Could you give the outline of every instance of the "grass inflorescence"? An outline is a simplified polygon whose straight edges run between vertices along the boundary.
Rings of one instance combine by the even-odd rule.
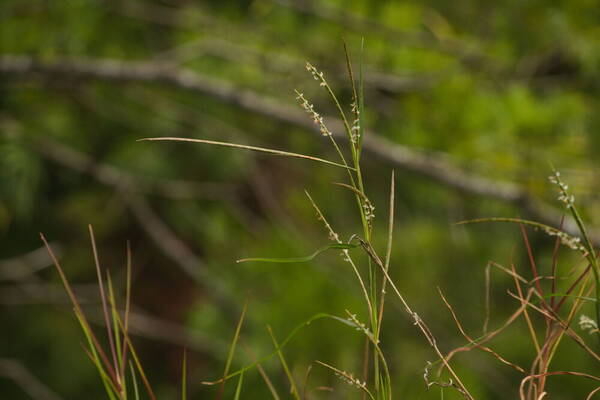
[[[338,251],[343,262],[348,264],[360,287],[364,310],[346,310],[346,317],[320,313],[301,323],[281,341],[269,326],[268,331],[274,349],[271,353],[257,358],[242,368],[231,370],[239,343],[247,308],[245,304],[234,333],[221,377],[203,384],[216,386],[216,399],[223,398],[226,383],[236,377],[234,399],[243,398],[244,373],[255,368],[259,371],[275,400],[281,397],[260,365],[269,358],[277,357],[288,381],[291,397],[297,400],[307,399],[306,390],[294,375],[284,354],[284,349],[299,332],[316,320],[325,319],[339,323],[360,333],[365,338],[365,349],[354,349],[364,355],[362,371],[349,372],[342,366],[333,365],[326,360],[315,360],[315,366],[324,368],[367,398],[373,400],[391,400],[394,396],[390,362],[381,342],[387,292],[391,290],[408,318],[434,352],[437,359],[432,362],[424,360],[424,386],[439,387],[443,396],[444,390],[454,390],[461,397],[470,400],[475,398],[451,364],[457,354],[477,349],[489,354],[503,365],[516,371],[522,378],[518,386],[519,397],[523,400],[541,399],[547,395],[547,378],[558,375],[570,375],[595,380],[599,378],[585,372],[553,370],[551,366],[563,338],[571,339],[594,359],[600,361],[600,355],[572,328],[577,315],[582,329],[597,335],[600,316],[600,267],[595,250],[572,195],[558,173],[552,174],[551,181],[559,187],[559,198],[578,227],[581,238],[554,227],[520,218],[487,218],[465,221],[459,224],[504,222],[516,224],[520,227],[531,270],[531,280],[516,271],[515,265],[505,266],[493,262],[488,264],[487,271],[494,268],[510,276],[515,288],[507,293],[519,303],[517,309],[497,328],[489,330],[489,314],[486,318],[482,335],[469,334],[442,290],[438,289],[444,312],[452,318],[466,344],[449,351],[443,351],[428,325],[410,305],[390,276],[394,238],[396,176],[391,170],[386,222],[382,223],[388,231],[384,250],[377,249],[372,237],[376,219],[375,208],[368,194],[362,171],[362,145],[365,133],[363,76],[361,60],[358,75],[354,72],[349,52],[345,49],[346,62],[352,97],[347,109],[343,106],[322,71],[307,61],[306,69],[331,99],[343,123],[345,143],[341,145],[326,124],[323,118],[300,90],[296,92],[297,100],[330,143],[339,159],[335,161],[292,152],[248,145],[200,139],[161,137],[141,139],[151,141],[179,141],[254,151],[285,157],[299,158],[328,166],[341,167],[347,175],[347,181],[333,184],[352,193],[361,230],[342,236],[329,221],[315,199],[306,191],[307,198],[331,241],[307,256],[243,258],[237,262],[272,263],[308,263],[328,251]],[[97,274],[108,347],[102,345],[87,320],[61,266],[42,235],[71,301],[87,342],[86,352],[96,368],[110,400],[141,399],[141,386],[150,400],[156,398],[130,338],[128,326],[131,283],[131,254],[127,252],[127,288],[124,309],[118,308],[110,275],[102,273],[92,228],[90,234]],[[490,342],[521,317],[525,322],[535,356],[528,368],[506,358],[490,347]],[[541,230],[556,240],[552,261],[549,290],[539,270],[525,227]],[[560,245],[580,252],[587,265],[580,270],[565,289],[559,290],[557,282],[566,277],[559,276],[557,251]],[[187,399],[187,356],[183,352],[181,398]],[[585,302],[595,302],[596,319],[579,314]]]

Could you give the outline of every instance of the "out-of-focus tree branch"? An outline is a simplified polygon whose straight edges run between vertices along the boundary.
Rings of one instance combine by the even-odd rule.
[[[411,31],[401,30],[383,25],[377,21],[355,13],[344,8],[332,6],[321,2],[317,4],[313,1],[273,0],[273,2],[301,13],[313,16],[323,20],[343,26],[348,29],[363,34],[367,32],[374,33],[399,45],[430,49],[457,56],[465,61],[481,61],[485,56],[472,45],[458,39],[443,37],[424,31]]]
[[[178,68],[166,63],[154,62],[128,62],[113,60],[81,58],[61,58],[56,61],[39,61],[27,56],[1,56],[0,61],[0,74],[21,77],[30,77],[38,75],[48,78],[103,80],[118,82],[144,82],[152,84],[162,84],[216,98],[249,111],[258,113],[278,121],[318,132],[319,128],[298,108],[221,80],[199,74],[188,69]],[[514,204],[535,219],[544,223],[555,225],[561,220],[561,215],[552,208],[543,205],[517,185],[490,179],[465,171],[457,167],[445,157],[434,154],[426,154],[393,142],[372,132],[366,132],[364,142],[364,150],[370,153],[375,159],[389,163],[394,166],[431,178],[440,183],[464,192],[500,200]],[[332,132],[341,139],[345,139],[342,121],[333,117],[326,117],[327,124]],[[572,234],[578,234],[575,223],[569,219],[565,219],[563,229]],[[596,238],[600,237],[595,231],[592,235]]]
[[[61,400],[61,397],[59,396],[34,375],[18,360],[5,358],[0,358],[0,376],[14,381],[18,386],[34,400]]]
[[[133,306],[129,316],[129,331],[137,336],[173,344],[214,356],[225,353],[228,345],[225,341],[206,338],[203,334],[176,323],[150,315],[149,313]],[[20,306],[42,304],[50,304],[60,306],[69,306],[71,303],[62,285],[58,285],[43,283],[19,283],[0,289],[0,306]],[[105,322],[100,307],[100,300],[98,296],[98,289],[96,284],[76,284],[73,288],[81,304],[89,311],[88,318],[95,324],[104,326]]]
[[[166,256],[175,262],[188,275],[203,286],[204,290],[208,293],[232,316],[236,315],[239,305],[234,302],[222,282],[214,277],[206,267],[203,262],[171,229],[152,209],[146,200],[141,196],[124,194],[130,209],[139,224],[162,252]]]
[[[0,260],[0,281],[5,280],[17,280],[24,279],[31,276],[40,270],[44,269],[53,265],[50,257],[45,247],[40,247],[40,248],[18,256],[7,259]],[[61,251],[60,246],[53,242],[51,245],[58,256]]]
[[[123,199],[139,225],[155,243],[160,251],[178,265],[182,271],[198,283],[227,311],[230,316],[236,315],[239,307],[231,298],[223,284],[208,271],[202,259],[191,250],[152,209],[144,196],[144,188],[148,193],[156,192],[160,194],[173,197],[172,189],[182,186],[184,194],[205,195],[201,185],[185,182],[164,180],[155,182],[143,179],[111,165],[98,162],[85,154],[48,138],[38,138],[31,144],[45,157],[65,167],[90,176],[99,182],[114,189]],[[6,265],[0,261],[0,280],[6,274],[7,279],[11,277],[9,269],[14,263]],[[227,197],[215,190],[212,197],[222,199]]]
[[[35,140],[34,145],[43,156],[81,173],[86,173],[91,175],[100,182],[107,185],[125,188],[135,187],[137,191],[178,199],[186,199],[199,197],[213,199],[223,199],[223,191],[230,191],[231,187],[225,185],[209,184],[202,184],[190,181],[150,179],[138,175],[134,175],[128,172],[108,164],[98,163],[83,154],[49,138],[41,137]]]
[[[288,81],[291,73],[299,72],[299,68],[304,65],[305,60],[282,53],[270,52],[252,48],[220,38],[210,38],[202,37],[182,44],[160,53],[153,58],[157,61],[166,60],[180,64],[208,55],[243,65],[252,64],[259,66],[261,70],[265,70],[285,76]],[[395,94],[418,91],[429,88],[441,78],[441,74],[423,74],[418,76],[413,73],[389,73],[381,71],[373,66],[363,65],[364,79],[366,88],[388,93]],[[345,64],[335,66],[335,76],[346,77],[348,72]]]
[[[311,16],[336,25],[343,26],[346,30],[356,32],[363,36],[365,33],[377,35],[399,46],[407,46],[432,50],[456,56],[462,61],[471,65],[480,66],[486,55],[479,49],[472,44],[456,38],[441,36],[428,20],[423,20],[422,23],[429,28],[429,31],[403,30],[384,25],[377,21],[358,14],[341,7],[334,6],[320,2],[316,5],[314,1],[270,0],[275,4],[289,9],[295,12]],[[110,8],[110,10],[116,13],[152,23],[182,29],[195,29],[199,26],[208,26],[211,30],[222,28],[224,21],[218,21],[205,9],[198,9],[194,19],[187,18],[182,12],[169,7],[137,3],[129,3]],[[443,19],[439,14],[435,14],[435,18],[428,18],[439,21]],[[430,15],[434,15],[434,10],[430,10]],[[231,30],[232,26],[226,26],[227,30]]]

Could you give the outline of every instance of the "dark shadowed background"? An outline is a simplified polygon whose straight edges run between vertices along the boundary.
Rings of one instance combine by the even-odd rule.
[[[133,300],[131,326],[137,348],[160,399],[178,398],[183,347],[189,349],[189,398],[214,398],[215,389],[199,382],[220,377],[242,305],[249,307],[233,369],[272,351],[267,324],[280,339],[312,315],[323,312],[344,316],[346,308],[365,318],[360,289],[349,268],[334,250],[307,264],[234,263],[247,256],[304,256],[329,241],[305,195],[306,188],[344,239],[361,230],[351,193],[330,183],[345,180],[344,170],[306,161],[188,143],[135,141],[144,137],[175,136],[235,142],[303,153],[334,160],[337,156],[295,99],[294,88],[304,93],[336,134],[341,132],[334,105],[305,68],[307,60],[319,68],[347,106],[352,90],[345,71],[344,40],[358,69],[362,37],[367,129],[363,159],[367,190],[376,208],[374,244],[385,249],[389,179],[393,168],[396,174],[396,226],[391,273],[407,300],[431,328],[444,352],[465,343],[436,290],[439,285],[472,336],[480,336],[486,315],[485,267],[490,259],[532,278],[519,227],[511,224],[454,225],[457,221],[484,216],[521,217],[559,226],[563,210],[547,177],[555,166],[570,186],[589,226],[600,226],[600,198],[598,194],[600,10],[596,1],[476,1],[258,0],[196,1],[5,0],[0,3],[0,393],[1,399],[105,399],[99,378],[81,345],[85,341],[38,233],[43,232],[55,248],[92,321],[101,324],[88,224],[94,227],[102,261],[122,294],[128,240],[133,254]],[[396,398],[440,399],[440,388],[426,389],[422,370],[435,356],[396,300],[389,300],[381,342],[390,360]],[[328,321],[317,321],[302,331],[284,350],[297,381],[303,382],[309,364],[318,359],[352,372],[361,370],[363,341],[358,333]],[[458,355],[454,366],[478,399],[515,399],[522,375],[482,351]],[[520,320],[492,342],[492,347],[510,361],[527,367],[535,355],[525,324]],[[514,289],[512,278],[494,269],[491,275],[491,327],[498,327],[520,304],[505,292]],[[334,391],[309,391],[310,399],[360,398],[360,394],[324,369],[313,365],[307,387],[332,386]],[[553,399],[582,398],[596,386],[583,378],[558,376],[547,383]],[[556,357],[554,368],[592,372],[598,364],[567,339]],[[548,274],[554,241],[539,232],[527,232],[541,275]],[[242,398],[263,399],[271,395],[255,369],[246,375]],[[284,399],[290,390],[277,358],[263,364]],[[562,248],[558,265],[567,273],[577,262],[578,254]],[[447,388],[444,398],[461,398]],[[227,386],[225,398],[231,398],[234,384]]]

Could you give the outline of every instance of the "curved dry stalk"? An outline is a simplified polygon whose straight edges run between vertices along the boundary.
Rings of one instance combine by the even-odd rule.
[[[524,316],[531,338],[535,348],[537,357],[541,359],[541,350],[535,329],[526,306],[526,302],[520,282],[517,278],[519,276],[516,272],[514,263],[511,263],[511,270],[514,281],[514,283],[518,293],[519,300],[524,308]],[[527,300],[528,300],[531,293],[529,290]]]
[[[540,313],[548,317],[559,324],[563,328],[564,332],[570,337],[581,347],[596,360],[600,362],[600,355],[593,351],[577,333],[557,315],[553,312],[541,309],[527,300],[525,300],[526,305],[534,309]],[[512,297],[519,299],[519,297],[511,292],[507,291],[508,294]]]
[[[405,299],[402,295],[393,281],[390,277],[383,263],[370,244],[359,239],[361,245],[365,251],[380,269],[392,288],[394,292],[401,302],[405,310],[413,319],[416,326],[418,326],[422,333],[445,367],[456,382],[456,388],[467,400],[475,400],[444,356],[438,346],[435,337],[429,328],[416,312],[413,311]]]
[[[526,309],[527,303],[522,303],[520,307],[509,317],[501,327],[487,334],[480,338],[474,343],[470,343],[470,345],[463,346],[453,350],[445,357],[446,362],[449,362],[453,356],[457,353],[466,351],[470,351],[473,347],[482,345],[492,339],[503,331],[517,319]],[[532,295],[531,291],[530,291],[527,298],[528,298]],[[444,368],[445,364],[440,367],[440,368]]]
[[[524,369],[518,365],[507,360],[501,356],[496,352],[490,348],[482,345],[482,342],[474,340],[468,335],[464,329],[453,308],[447,300],[444,295],[441,289],[438,287],[438,292],[444,303],[449,310],[451,314],[453,319],[457,326],[460,332],[470,343],[474,347],[468,348],[466,346],[462,347],[466,349],[465,351],[469,351],[474,348],[478,348],[489,353],[501,362],[515,369],[520,372],[525,373]],[[486,340],[490,340],[492,338],[487,337]],[[509,325],[507,325],[503,328],[505,328]],[[518,315],[514,317],[516,318]]]
[[[594,394],[598,392],[600,392],[600,386],[590,392],[586,398],[586,400],[591,400]]]
[[[521,382],[519,389],[520,399],[522,400],[526,400],[524,389],[525,384],[529,381],[535,379],[543,377],[553,376],[560,375],[567,375],[583,377],[597,381],[600,381],[600,377],[598,377],[585,373],[578,372],[574,371],[555,371],[551,372],[548,372],[540,374],[532,374],[525,377]]]

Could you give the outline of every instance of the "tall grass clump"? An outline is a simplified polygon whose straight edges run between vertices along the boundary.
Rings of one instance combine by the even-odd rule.
[[[351,371],[323,360],[315,360],[315,366],[324,368],[361,393],[363,399],[388,400],[393,398],[393,382],[390,362],[380,340],[388,291],[400,303],[405,314],[437,356],[435,361],[425,363],[424,379],[426,387],[439,386],[443,397],[444,389],[453,389],[464,399],[473,400],[474,396],[450,364],[457,354],[478,349],[490,354],[503,365],[516,371],[522,377],[517,387],[521,400],[539,400],[547,396],[547,378],[557,375],[571,375],[599,381],[598,377],[582,371],[552,370],[553,361],[563,339],[570,338],[594,359],[600,362],[600,357],[594,349],[599,344],[590,345],[572,328],[578,314],[581,328],[597,334],[600,317],[600,267],[595,249],[571,194],[556,172],[550,179],[559,189],[559,197],[578,228],[582,239],[563,230],[533,221],[515,218],[485,218],[460,222],[466,224],[478,222],[509,222],[519,225],[530,266],[529,279],[512,264],[508,267],[492,261],[487,265],[487,276],[492,267],[509,275],[514,284],[514,290],[507,291],[519,306],[498,328],[489,329],[487,315],[482,335],[474,337],[465,330],[457,313],[439,288],[443,314],[452,317],[466,344],[447,352],[441,350],[432,331],[404,297],[396,284],[390,277],[392,248],[394,240],[395,185],[394,172],[390,173],[389,197],[384,225],[387,229],[387,243],[384,249],[376,248],[372,239],[375,219],[375,207],[370,199],[361,164],[365,129],[362,60],[355,74],[349,53],[345,48],[346,67],[351,89],[351,102],[345,107],[340,101],[321,70],[307,62],[306,69],[332,101],[343,123],[343,132],[332,133],[321,115],[301,91],[296,91],[296,99],[332,147],[337,157],[335,161],[303,154],[242,144],[190,138],[162,137],[142,139],[148,141],[177,141],[227,147],[307,160],[343,170],[347,181],[333,183],[352,194],[360,231],[342,234],[329,221],[315,198],[306,192],[307,201],[315,211],[330,240],[310,255],[285,258],[259,257],[240,259],[239,263],[308,263],[324,252],[335,250],[359,284],[363,310],[347,310],[345,315],[317,314],[300,324],[281,340],[268,328],[274,351],[233,372],[232,365],[246,312],[246,305],[240,316],[220,378],[202,383],[216,386],[216,399],[222,398],[226,383],[236,378],[234,399],[243,398],[244,373],[255,368],[260,372],[273,398],[277,400],[280,396],[260,365],[272,356],[278,358],[289,382],[291,398],[299,400],[307,398],[304,389],[297,384],[284,355],[284,349],[299,332],[315,320],[326,319],[358,331],[365,339],[365,348],[355,350],[364,354],[362,371]],[[129,251],[127,255],[127,291],[124,309],[117,308],[110,275],[102,273],[91,226],[90,235],[97,272],[108,346],[103,346],[92,330],[69,284],[62,267],[48,248],[68,294],[87,341],[86,352],[97,370],[110,400],[140,399],[142,387],[151,399],[156,398],[129,337],[128,318],[131,268]],[[489,343],[519,319],[523,319],[535,354],[528,368],[510,361],[491,348]],[[529,242],[526,226],[542,231],[556,239],[549,275],[542,275]],[[574,268],[575,276],[561,274],[558,267],[558,251],[561,244],[580,253],[585,264],[581,269]],[[580,313],[585,302],[595,303],[595,318],[589,318]],[[187,370],[184,356],[182,371],[182,398],[186,399]],[[599,392],[599,388],[591,392],[588,398]]]
[[[121,310],[117,304],[110,273],[102,271],[92,226],[90,224],[89,232],[97,275],[98,288],[102,307],[103,322],[106,328],[105,336],[109,346],[103,346],[99,338],[92,328],[71,286],[61,265],[43,234],[41,238],[48,251],[65,289],[72,304],[74,312],[84,334],[87,346],[83,349],[96,368],[109,400],[141,399],[141,386],[145,389],[148,399],[157,400],[129,335],[129,326],[131,283],[131,253],[128,245],[126,267],[127,275],[125,307]]]
[[[573,223],[581,236],[577,236],[539,222],[515,218],[485,218],[461,222],[461,224],[489,222],[507,222],[519,225],[529,262],[532,279],[528,280],[516,272],[514,262],[508,268],[496,263],[490,263],[488,267],[495,267],[512,276],[515,285],[516,293],[508,292],[510,296],[518,300],[521,306],[499,330],[488,333],[475,341],[469,338],[473,346],[492,352],[492,350],[481,345],[497,335],[521,315],[525,319],[533,347],[535,351],[535,356],[528,370],[501,358],[497,355],[499,360],[511,366],[524,375],[519,386],[519,398],[525,400],[535,400],[544,398],[549,394],[546,389],[548,377],[559,375],[569,375],[582,377],[594,381],[600,381],[600,377],[581,371],[552,370],[551,366],[561,343],[565,337],[572,339],[576,344],[596,361],[600,362],[600,356],[597,351],[600,347],[598,324],[600,320],[600,271],[597,251],[576,205],[574,196],[561,178],[560,172],[554,171],[548,180],[558,188],[558,200],[566,207],[568,221]],[[525,228],[527,226],[543,232],[556,240],[551,263],[549,276],[543,276],[540,272]],[[580,254],[580,258],[583,262],[583,267],[576,265],[569,272],[561,274],[558,267],[558,250],[561,245]],[[579,315],[579,328],[596,337],[595,344],[589,344],[572,328],[577,315]],[[591,318],[581,312],[586,303],[593,303],[596,318]],[[531,315],[532,312],[539,314],[544,323],[536,325]],[[588,393],[586,400],[591,399],[595,394],[600,392],[600,386]],[[544,280],[550,280],[550,288],[543,284]],[[562,289],[559,285],[561,281],[568,282]],[[456,352],[466,350],[462,348],[450,353],[448,358]],[[446,302],[462,331],[454,313]]]
[[[259,257],[242,259],[237,262],[296,263],[307,263],[327,250],[341,250],[341,259],[348,264],[360,287],[366,317],[364,321],[359,319],[358,314],[349,310],[345,316],[319,314],[302,324],[280,343],[274,340],[275,352],[279,357],[292,386],[292,394],[297,400],[301,398],[282,355],[282,349],[302,327],[316,319],[327,318],[341,323],[360,332],[366,338],[366,357],[362,371],[349,372],[318,359],[317,364],[328,369],[349,385],[362,392],[368,399],[379,400],[392,399],[392,380],[388,361],[381,347],[380,339],[387,291],[391,288],[411,320],[418,328],[427,342],[434,350],[444,368],[450,376],[448,386],[455,387],[467,400],[473,397],[448,362],[437,345],[435,338],[427,325],[409,305],[389,275],[393,242],[395,185],[393,170],[390,177],[390,189],[387,220],[387,247],[381,251],[373,246],[372,236],[375,219],[375,208],[367,192],[361,165],[363,142],[365,134],[363,76],[361,61],[357,75],[353,68],[349,53],[345,47],[345,58],[348,76],[351,87],[351,104],[345,108],[329,84],[323,72],[310,63],[306,62],[306,69],[324,90],[333,103],[343,124],[343,134],[334,134],[309,99],[300,91],[295,92],[300,106],[316,124],[321,134],[330,142],[339,160],[333,161],[302,154],[241,144],[188,138],[160,137],[142,139],[152,141],[181,141],[236,148],[289,157],[301,158],[346,170],[347,182],[334,184],[352,193],[362,231],[348,235],[347,240],[330,224],[317,202],[307,191],[307,199],[315,210],[327,233],[331,242],[305,257],[284,258]],[[258,366],[257,362],[230,374],[226,374],[220,379],[206,384],[220,384],[243,373],[249,369]],[[367,256],[364,265],[358,262],[358,251]],[[337,143],[341,137],[347,146]]]

